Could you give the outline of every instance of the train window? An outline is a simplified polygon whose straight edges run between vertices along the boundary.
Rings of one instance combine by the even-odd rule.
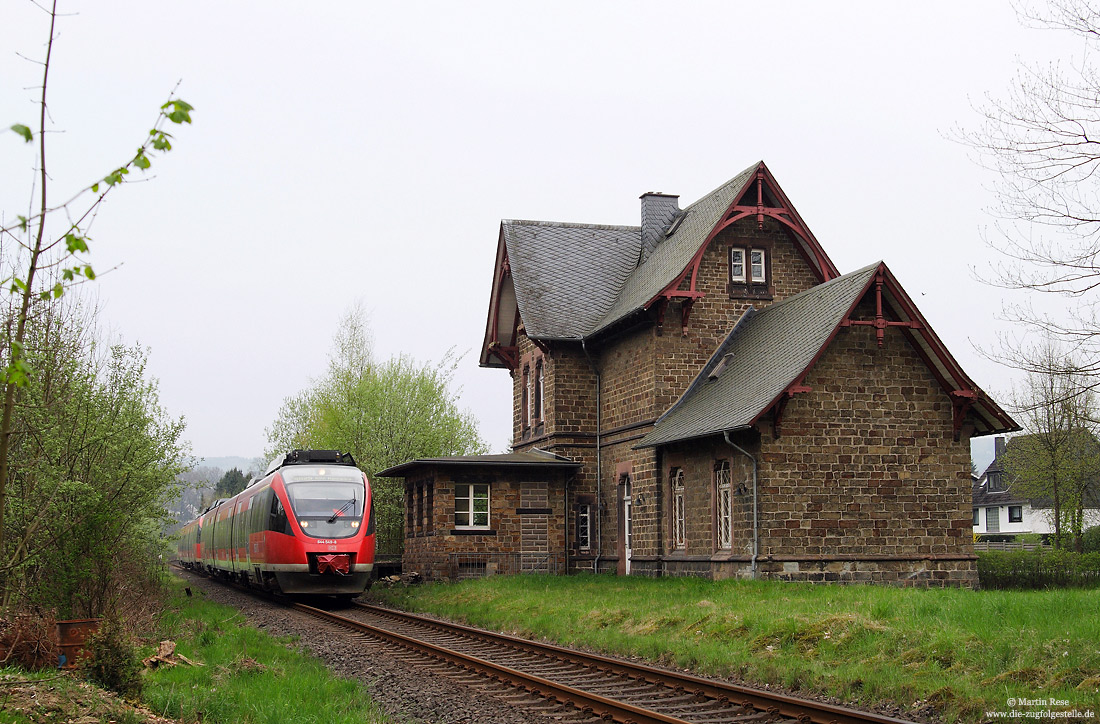
[[[456,484],[455,489],[455,528],[488,528],[490,517],[489,513],[490,507],[489,484]]]
[[[286,512],[278,496],[272,495],[272,505],[268,529],[274,531],[290,535],[293,534]]]
[[[360,475],[356,482],[347,482],[332,480],[314,480],[291,483],[286,486],[292,509],[304,533],[312,537],[334,538],[349,537],[358,533],[362,520],[366,498],[365,486]]]

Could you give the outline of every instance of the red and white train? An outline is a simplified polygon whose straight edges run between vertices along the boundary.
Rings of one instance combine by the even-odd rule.
[[[365,474],[357,468],[351,455],[329,450],[296,450],[271,462],[262,478],[252,480],[242,492],[231,498],[218,500],[199,517],[182,528],[177,556],[184,567],[260,588],[291,594],[324,594],[355,597],[370,586],[375,550],[373,491]]]

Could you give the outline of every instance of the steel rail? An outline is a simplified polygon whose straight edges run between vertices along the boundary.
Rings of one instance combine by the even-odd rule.
[[[760,711],[818,724],[914,724],[909,721],[883,715],[724,682],[707,679],[562,647],[420,616],[401,611],[357,603],[357,607],[379,614],[473,637],[491,640],[534,653],[609,671],[622,675],[683,690],[690,694],[737,704]]]
[[[482,659],[464,654],[417,639],[383,629],[327,611],[299,603],[292,603],[292,608],[354,630],[366,633],[449,662],[456,663],[462,667],[490,674],[492,678],[505,681],[563,703],[569,703],[587,712],[629,724],[691,724],[690,722],[578,689]]]

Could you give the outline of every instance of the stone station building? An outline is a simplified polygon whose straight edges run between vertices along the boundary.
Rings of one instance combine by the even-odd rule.
[[[507,370],[514,380],[512,454],[413,461],[381,473],[406,479],[406,569],[440,577],[508,570],[584,570],[651,575],[691,575],[919,585],[974,585],[976,579],[971,530],[970,437],[1018,430],[1017,424],[966,375],[882,261],[841,276],[762,161],[682,210],[675,195],[643,194],[640,227],[505,220],[501,224],[480,365]]]

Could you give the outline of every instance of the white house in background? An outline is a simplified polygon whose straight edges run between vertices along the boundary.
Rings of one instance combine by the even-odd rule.
[[[1053,530],[1050,501],[1026,498],[1013,492],[1011,482],[1002,466],[1006,443],[1004,437],[996,437],[995,442],[995,458],[982,475],[973,482],[973,532],[978,535],[1018,536],[1025,534],[1052,534]],[[1091,504],[1085,511],[1085,528],[1100,524],[1100,489],[1094,489]]]

